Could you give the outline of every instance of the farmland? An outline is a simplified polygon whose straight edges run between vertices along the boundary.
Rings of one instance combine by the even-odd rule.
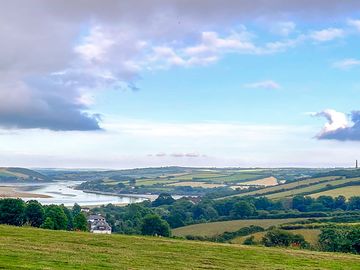
[[[191,225],[174,229],[172,233],[176,236],[184,236],[188,235],[203,236],[213,236],[218,235],[225,232],[232,232],[240,229],[246,227],[253,225],[259,226],[264,228],[268,228],[271,226],[276,226],[282,224],[304,220],[303,218],[289,218],[287,219],[261,219],[239,220],[235,220],[218,222],[214,222],[199,224]]]
[[[275,187],[280,183],[288,182],[289,188],[297,186],[294,180],[308,176],[308,177],[323,172],[328,173],[330,169],[275,169],[253,168],[198,168],[176,167],[166,167],[162,168],[150,168],[126,170],[108,171],[45,171],[43,172],[56,179],[63,180],[87,180],[78,188],[84,190],[118,193],[134,193],[141,194],[145,193],[158,194],[162,192],[179,195],[183,195],[202,196],[209,193],[215,192],[227,195],[235,195],[241,193],[241,190],[251,188],[253,189],[272,186]],[[324,178],[309,180],[309,183],[328,179]],[[338,176],[329,178],[342,178]]]
[[[360,186],[346,186],[348,187],[343,187],[335,189],[325,191],[317,193],[312,194],[309,196],[316,198],[320,196],[329,196],[336,197],[340,195],[345,196],[343,197],[349,198],[353,196],[359,196],[360,194]]]
[[[275,248],[252,247],[236,245],[195,242],[162,238],[115,235],[98,235],[87,233],[82,233],[11,227],[7,226],[0,226],[0,268],[9,269],[151,269],[266,269],[359,269],[360,257],[353,255],[294,250]]]

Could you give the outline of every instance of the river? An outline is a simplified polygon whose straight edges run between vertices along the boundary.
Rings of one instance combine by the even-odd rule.
[[[23,198],[27,201],[32,199],[36,200],[45,205],[52,204],[63,204],[66,206],[71,206],[77,203],[83,206],[90,206],[108,204],[110,203],[115,204],[126,204],[140,202],[152,198],[152,195],[119,195],[119,196],[100,194],[88,193],[73,188],[83,182],[81,181],[54,181],[56,182],[40,183],[1,183],[0,186],[7,186],[16,187],[17,190],[30,193],[52,196],[48,198]]]

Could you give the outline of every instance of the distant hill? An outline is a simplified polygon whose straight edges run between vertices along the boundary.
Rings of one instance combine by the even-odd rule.
[[[14,167],[0,167],[0,182],[20,182],[24,181],[31,182],[37,182],[42,181],[44,182],[51,181],[51,178],[33,170],[28,169],[24,168]]]
[[[360,257],[356,255],[335,253],[329,253],[301,250],[247,246],[178,240],[165,238],[137,236],[115,235],[99,235],[88,233],[46,230],[23,227],[15,227],[0,225],[0,233],[2,240],[0,247],[0,269],[7,269],[98,269],[224,269],[315,269],[359,269]]]

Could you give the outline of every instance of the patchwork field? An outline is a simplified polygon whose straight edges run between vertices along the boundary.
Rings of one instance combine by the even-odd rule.
[[[257,270],[284,269],[343,269],[356,270],[360,269],[360,257],[355,255],[306,251],[275,248],[254,247],[226,244],[220,244],[201,242],[174,240],[162,238],[115,235],[100,235],[85,233],[71,232],[0,226],[0,269],[85,269],[89,270],[96,269],[218,269],[252,269]]]
[[[360,196],[360,185],[356,186],[351,186],[343,187],[335,189],[325,191],[317,193],[312,194],[309,196],[316,198],[323,195],[328,196],[336,197],[340,195],[342,195],[346,197],[347,198],[349,198],[353,196]]]
[[[184,236],[188,235],[199,236],[213,236],[221,234],[225,232],[231,232],[236,231],[244,227],[247,227],[251,225],[256,225],[264,228],[268,228],[271,226],[276,226],[282,224],[304,220],[306,218],[290,218],[286,219],[262,219],[240,220],[235,220],[218,222],[204,223],[186,226],[174,229],[173,230],[173,235],[178,236]]]
[[[334,187],[338,185],[353,183],[358,182],[360,178],[349,178],[347,179],[335,180],[327,182],[316,184],[301,188],[288,191],[280,192],[275,194],[265,195],[270,199],[275,199],[289,197],[299,194],[303,194],[314,193],[322,189],[327,187],[329,184]]]

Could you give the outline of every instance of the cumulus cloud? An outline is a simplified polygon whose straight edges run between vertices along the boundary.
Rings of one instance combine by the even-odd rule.
[[[245,83],[244,87],[249,88],[254,88],[271,89],[279,89],[280,87],[280,85],[276,82],[272,80],[264,80],[266,81],[262,81],[246,84]]]
[[[330,109],[328,109],[313,115],[316,116],[324,117],[329,121],[325,125],[321,131],[317,136],[318,139],[332,140],[347,141],[349,140],[354,141],[360,141],[360,111],[355,111],[351,112],[350,120],[346,114]]]
[[[339,38],[343,37],[345,34],[344,30],[337,28],[327,28],[329,29],[325,29],[317,31],[313,31],[310,35],[310,37],[314,40],[318,42],[324,42],[333,40]]]
[[[344,59],[333,63],[333,67],[341,69],[349,69],[360,65],[360,60],[352,58],[347,58],[349,59]]]

